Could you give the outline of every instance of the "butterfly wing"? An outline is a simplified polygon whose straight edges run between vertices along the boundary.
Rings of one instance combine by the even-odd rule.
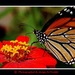
[[[59,12],[52,18],[46,23],[41,31],[46,33],[46,35],[48,30],[49,32],[49,30],[54,28],[58,28],[71,27],[75,27],[75,7],[68,7]]]
[[[69,27],[71,28],[59,28],[51,29],[51,33],[49,34],[47,42],[46,41],[45,45],[54,55],[57,59],[63,62],[71,65],[71,64],[75,64],[75,28]]]
[[[45,32],[45,34],[46,34],[48,38],[44,45],[51,51],[49,52],[52,52],[57,59],[61,61],[70,65],[73,64],[75,64],[75,7],[68,7],[59,12],[52,18],[47,22],[41,31],[41,32]]]

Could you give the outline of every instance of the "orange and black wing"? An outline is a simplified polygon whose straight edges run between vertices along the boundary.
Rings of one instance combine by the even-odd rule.
[[[47,36],[48,31],[51,29],[56,28],[60,28],[71,27],[75,27],[75,7],[68,7],[59,12],[52,18],[46,23],[41,31],[46,33]]]
[[[62,28],[58,29],[60,28],[52,29],[51,30],[51,31],[49,35],[47,40],[44,45],[49,49],[52,54],[54,54],[55,57],[59,60],[65,63],[70,65],[75,64],[75,28],[71,27],[69,28]]]

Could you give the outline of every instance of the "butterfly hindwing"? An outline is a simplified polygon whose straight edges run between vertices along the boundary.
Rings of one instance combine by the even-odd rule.
[[[75,30],[75,28],[71,27],[69,28],[59,28],[51,29],[49,36],[48,34],[48,39],[46,43],[45,44],[45,45],[54,55],[57,59],[63,62],[71,65],[71,64],[75,64],[75,60],[74,62],[75,58],[75,33],[72,32]],[[61,32],[60,33],[60,31],[61,31]],[[71,36],[72,36],[72,37],[71,38]]]

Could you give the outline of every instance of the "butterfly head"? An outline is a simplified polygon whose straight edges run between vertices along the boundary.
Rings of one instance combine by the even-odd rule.
[[[33,32],[36,36],[37,30],[33,29],[35,30]]]
[[[45,33],[38,30],[34,30],[33,32],[37,37],[38,41],[42,44],[44,44],[46,42],[47,38],[46,34]]]

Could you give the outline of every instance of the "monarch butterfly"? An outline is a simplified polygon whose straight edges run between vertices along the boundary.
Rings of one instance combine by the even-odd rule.
[[[59,12],[52,18],[46,23],[41,31],[33,29],[35,30],[33,31],[36,36],[37,36],[38,42],[41,42],[39,43],[44,44],[45,47],[48,48],[49,51],[60,61],[66,64],[73,65],[71,64],[75,64],[75,7],[69,7],[65,8]]]

